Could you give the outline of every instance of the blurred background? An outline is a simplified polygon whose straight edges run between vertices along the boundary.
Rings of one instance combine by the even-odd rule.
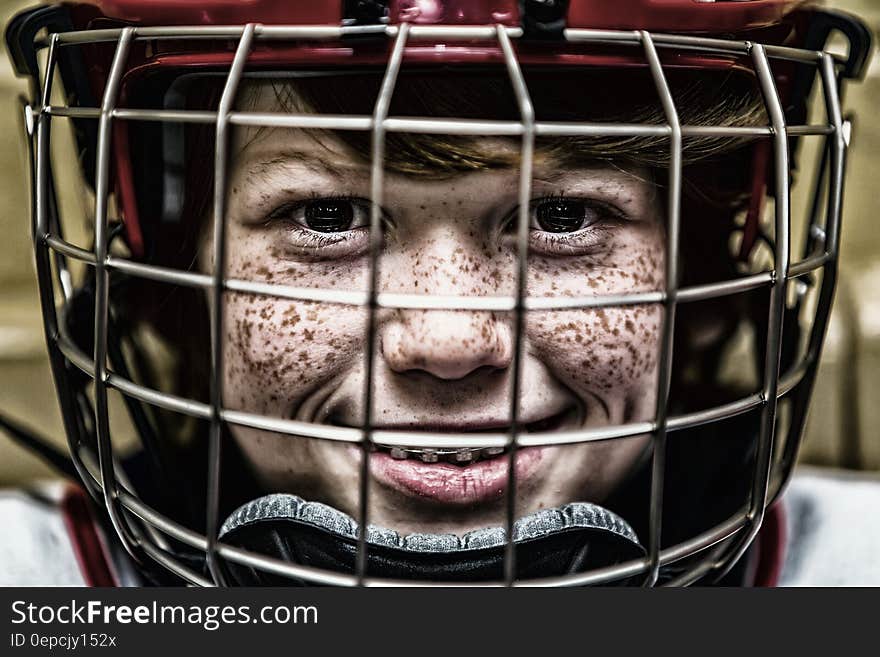
[[[875,224],[878,208],[876,174],[880,159],[880,122],[875,120],[880,104],[880,58],[876,54],[862,84],[849,86],[845,106],[856,114],[844,211],[839,287],[801,457],[805,463],[866,470],[880,470],[880,291],[880,231]],[[23,81],[15,78],[4,50],[0,56],[0,264],[0,411],[64,445],[63,431],[46,355],[28,230],[29,208],[19,95],[27,91]],[[54,474],[33,456],[14,446],[0,433],[0,487],[15,485]],[[831,0],[825,4],[859,14],[880,38],[880,0]],[[15,13],[36,3],[32,0],[0,0],[0,25],[4,26]],[[88,204],[81,190],[62,190],[62,204]]]

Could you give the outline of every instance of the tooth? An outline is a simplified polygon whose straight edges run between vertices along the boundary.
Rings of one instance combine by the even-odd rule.
[[[500,455],[504,453],[505,447],[490,447],[483,450],[483,455],[487,457],[491,457]]]
[[[402,448],[398,447],[391,447],[390,451],[390,455],[392,459],[402,460],[407,458],[407,454]]]
[[[470,463],[474,460],[476,456],[476,452],[472,450],[465,449],[455,452],[454,457],[455,461],[459,463]]]
[[[438,455],[435,449],[425,449],[420,451],[417,455],[423,462],[430,463],[436,463],[438,460]]]

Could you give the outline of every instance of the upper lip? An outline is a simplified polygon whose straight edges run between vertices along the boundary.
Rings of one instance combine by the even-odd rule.
[[[374,422],[373,428],[379,430],[404,431],[409,430],[439,433],[448,433],[507,432],[511,426],[509,418],[498,419],[494,418],[487,419],[476,419],[468,421],[439,421],[426,422],[415,419],[404,421],[382,422]],[[525,413],[519,420],[520,428],[528,431],[528,427],[558,419],[563,421],[578,410],[576,405],[570,402],[561,405],[550,413]],[[336,425],[354,427],[358,426],[330,417],[329,422]]]

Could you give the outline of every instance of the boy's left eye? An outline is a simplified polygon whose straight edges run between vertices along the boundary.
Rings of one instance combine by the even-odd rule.
[[[328,233],[343,232],[351,229],[357,213],[353,201],[346,199],[317,199],[306,203],[303,208],[303,219],[305,224],[309,229],[317,232]]]
[[[571,198],[555,198],[538,201],[533,207],[533,221],[540,230],[552,233],[566,233],[575,232],[592,224],[598,217],[594,209],[581,199]]]

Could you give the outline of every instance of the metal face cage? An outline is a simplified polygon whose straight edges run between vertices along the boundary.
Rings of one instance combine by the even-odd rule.
[[[380,579],[367,574],[369,466],[372,445],[447,449],[505,447],[509,449],[505,578],[489,585],[589,585],[634,578],[647,585],[656,584],[662,568],[687,560],[664,584],[683,585],[722,576],[745,552],[792,471],[829,314],[836,276],[845,163],[850,129],[841,112],[840,93],[846,60],[825,52],[749,42],[630,31],[566,29],[566,42],[628,49],[646,64],[666,121],[663,125],[537,121],[514,43],[524,35],[520,28],[507,26],[425,26],[406,24],[355,26],[132,27],[83,31],[51,31],[36,43],[46,59],[25,112],[33,175],[32,230],[46,336],[73,462],[88,491],[103,502],[121,542],[138,561],[155,562],[192,585],[225,585],[224,561],[311,583],[348,586],[411,585],[415,582]],[[310,289],[226,277],[226,188],[229,133],[234,125],[368,131],[372,142],[369,286],[367,292]],[[395,132],[515,136],[521,140],[515,295],[467,297],[388,293],[378,289],[386,134]],[[526,292],[529,210],[536,138],[547,136],[610,136],[658,136],[668,140],[667,253],[664,289],[622,295],[551,298],[529,297]],[[647,557],[573,575],[524,581],[516,578],[513,536],[515,486],[513,460],[518,447],[616,440],[649,433],[653,444]],[[220,541],[221,437],[225,425],[240,425],[289,435],[356,444],[361,447],[357,568],[354,574],[326,571],[251,552]],[[359,306],[368,310],[363,427],[355,428],[311,424],[224,408],[222,332],[226,292]],[[514,338],[509,433],[450,434],[381,430],[374,427],[372,377],[377,311],[388,308],[487,311],[513,314]],[[522,433],[518,415],[524,317],[531,311],[619,307],[658,303],[662,308],[655,416],[649,421],[556,433]],[[163,268],[111,253],[110,205],[113,125],[125,121],[208,124],[215,130],[213,272],[205,274]],[[679,285],[683,139],[700,136],[765,139],[772,143],[772,267],[733,279],[686,287]],[[211,361],[210,404],[143,386],[112,365],[110,284],[116,274],[207,290],[211,296]],[[322,42],[356,36],[386,37],[391,43],[378,98],[370,116],[328,116],[236,111],[233,102],[254,45],[263,42]],[[680,305],[743,294],[761,288],[768,292],[762,373],[761,388],[734,402],[684,414],[671,414],[669,404],[676,312]],[[209,422],[205,533],[183,526],[145,503],[127,480],[112,445],[107,396],[111,389],[141,403]],[[691,540],[664,547],[661,542],[668,433],[723,421],[751,411],[761,415],[749,498],[738,512]],[[390,117],[390,101],[409,45],[450,40],[480,42],[498,47],[517,102],[519,121]],[[133,43],[178,39],[237,41],[216,111],[119,108],[119,95]],[[661,62],[664,52],[748,58],[760,89],[770,124],[756,127],[683,126]],[[94,249],[83,249],[62,237],[50,153],[50,127],[57,116],[96,122]],[[116,48],[99,107],[51,103],[56,69],[72,48],[109,44]],[[793,259],[790,201],[791,139],[807,135],[822,141],[822,155],[807,221],[808,235],[802,257]],[[826,123],[789,125],[771,66],[773,62],[790,62],[817,72],[827,117]],[[89,353],[70,336],[65,320],[76,297],[69,262],[82,262],[94,273],[93,353]],[[807,282],[819,282],[804,352],[783,372],[781,362],[789,296],[805,289]],[[93,410],[71,379],[84,375],[94,383]],[[778,401],[788,395],[793,401],[785,432],[778,430]],[[171,541],[202,555],[208,573],[179,555]]]

